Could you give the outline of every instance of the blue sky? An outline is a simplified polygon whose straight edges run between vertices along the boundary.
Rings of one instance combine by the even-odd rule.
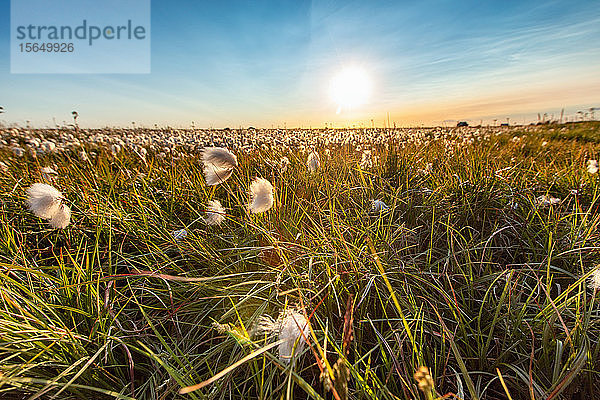
[[[399,125],[440,124],[445,120],[467,119],[473,121],[511,118],[519,122],[534,120],[538,112],[558,115],[563,106],[568,114],[600,104],[600,8],[595,1],[338,1],[151,1],[151,73],[138,75],[118,74],[11,74],[9,49],[10,1],[0,0],[0,103],[6,110],[3,121],[23,123],[26,119],[37,125],[51,125],[53,116],[58,121],[69,120],[71,110],[77,110],[83,126],[126,125],[161,125],[214,127],[261,126],[323,126],[326,121],[339,126],[350,124],[383,124],[387,114]],[[363,106],[337,114],[328,92],[329,82],[341,69],[358,65],[371,77],[372,94]]]

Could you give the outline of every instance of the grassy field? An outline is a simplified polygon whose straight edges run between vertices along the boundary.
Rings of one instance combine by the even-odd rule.
[[[600,259],[600,198],[598,173],[588,173],[586,161],[600,158],[600,122],[530,127],[445,129],[256,131],[80,130],[2,129],[0,188],[0,398],[135,399],[434,399],[592,399],[600,393],[600,312],[594,285],[589,285]],[[310,329],[297,342],[309,341],[290,364],[280,360],[276,335],[256,334],[258,322],[295,309],[308,320]],[[27,188],[36,182],[48,182],[61,191],[72,210],[71,224],[65,229],[54,229],[27,209]],[[225,184],[206,186],[200,149],[209,145],[229,147],[239,163]],[[275,205],[266,213],[248,214],[248,188],[256,176],[268,179],[274,187]],[[203,219],[208,201],[218,199],[228,212],[222,225],[208,226]],[[313,149],[319,154],[320,168],[310,173],[305,160]],[[428,368],[433,382],[421,379],[421,387],[413,375],[422,365]],[[382,200],[389,208],[373,212],[372,200]],[[203,388],[181,395],[180,388],[201,383]],[[279,164],[284,155],[291,162],[287,170]],[[174,238],[173,231],[184,229],[187,237]],[[43,166],[58,172],[41,174]]]

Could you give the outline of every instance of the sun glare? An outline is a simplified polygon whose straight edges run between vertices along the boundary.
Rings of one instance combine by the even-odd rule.
[[[366,103],[369,98],[371,90],[371,83],[367,74],[362,68],[356,67],[346,67],[332,78],[330,86],[330,93],[332,100],[338,105],[337,113],[357,107]]]

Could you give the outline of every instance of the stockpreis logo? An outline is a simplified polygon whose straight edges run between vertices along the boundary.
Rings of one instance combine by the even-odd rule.
[[[101,2],[89,0],[11,0],[11,73],[150,73],[150,0],[105,0]]]

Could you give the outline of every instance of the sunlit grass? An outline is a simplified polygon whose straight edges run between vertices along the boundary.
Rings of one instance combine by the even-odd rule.
[[[316,145],[321,165],[311,173],[306,162],[311,151],[262,149],[249,152],[232,149],[239,163],[229,180],[215,187],[205,186],[200,154],[194,151],[179,159],[150,152],[146,160],[125,148],[113,158],[109,149],[84,142],[87,152],[98,152],[87,162],[80,161],[76,151],[15,159],[8,146],[1,151],[9,170],[0,174],[0,397],[161,399],[182,398],[344,398],[398,399],[435,398],[451,393],[458,398],[481,399],[507,398],[522,399],[592,398],[600,389],[600,311],[587,279],[600,260],[598,175],[587,173],[587,160],[600,158],[599,123],[520,130],[462,130],[445,139],[428,130],[420,140],[394,140],[386,144],[365,144],[379,160],[370,167],[361,168],[362,154],[354,145]],[[250,332],[261,315],[276,316],[288,307],[298,307],[310,320],[309,344],[290,366],[279,361],[273,342]],[[25,189],[40,179],[40,168],[52,164],[59,175],[52,182],[64,195],[72,209],[71,225],[64,230],[54,230],[27,210]],[[264,214],[248,214],[249,186],[256,176],[267,178],[274,187],[274,207]],[[208,226],[203,222],[209,201],[220,200],[228,215],[220,226]],[[421,365],[429,367],[434,387],[421,392],[413,375]],[[178,394],[181,388],[206,382],[220,373],[219,378],[185,395]],[[537,197],[547,195],[561,199],[557,205],[540,206]],[[382,200],[390,209],[371,213],[372,199]],[[283,155],[291,161],[285,173],[276,166]],[[187,229],[187,238],[175,241],[173,230]],[[354,335],[343,335],[351,313]],[[344,367],[350,378],[344,385]]]

